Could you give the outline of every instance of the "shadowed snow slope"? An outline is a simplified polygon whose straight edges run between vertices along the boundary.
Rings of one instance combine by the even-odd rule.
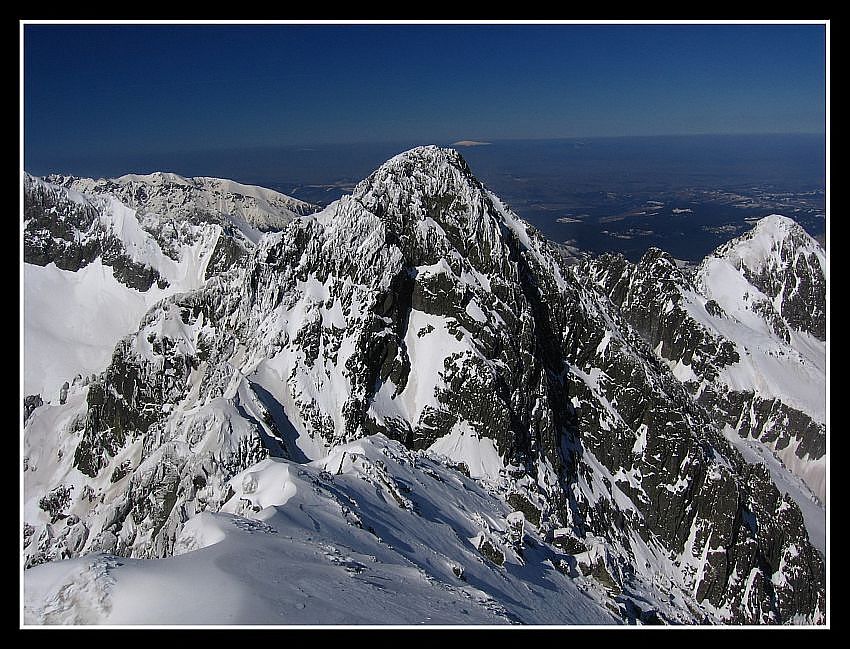
[[[189,521],[178,538],[174,557],[160,560],[133,560],[98,553],[74,560],[40,565],[27,571],[24,622],[39,624],[398,624],[615,623],[613,616],[550,562],[559,558],[532,532],[526,540],[525,558],[510,548],[501,567],[482,558],[474,543],[483,532],[495,537],[506,531],[509,508],[473,481],[431,459],[405,450],[401,445],[377,435],[338,448],[324,460],[306,466],[270,458],[232,478],[237,495],[221,513],[201,513]]]

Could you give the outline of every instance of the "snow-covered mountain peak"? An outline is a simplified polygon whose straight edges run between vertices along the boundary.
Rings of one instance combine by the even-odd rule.
[[[264,187],[240,183],[232,180],[206,176],[186,177],[170,172],[157,171],[147,175],[127,174],[115,179],[119,185],[148,185],[154,187],[166,187],[170,185],[183,186],[199,192],[218,193],[237,197],[252,198],[274,207],[286,206],[286,208],[298,214],[308,214],[316,211],[316,206]]]
[[[419,184],[430,184],[433,180],[451,174],[463,175],[468,179],[474,179],[470,170],[462,156],[454,149],[440,147],[433,145],[417,147],[401,152],[386,161],[354,188],[353,195],[357,196],[377,184],[386,184],[388,180],[393,179],[400,181],[405,178],[415,179]]]
[[[770,214],[758,220],[754,229],[755,232],[773,231],[776,232],[796,232],[805,231],[797,222],[790,218],[779,214]]]
[[[431,146],[422,146],[404,152],[390,159],[357,186],[348,200],[379,220],[387,243],[400,249],[408,267],[432,267],[445,262],[456,272],[471,272],[514,277],[516,257],[522,251],[530,251],[542,266],[551,266],[551,258],[539,253],[545,244],[530,226],[519,218],[474,176],[463,157],[455,150]],[[330,217],[339,218],[339,209]]]
[[[455,150],[430,145],[415,148],[396,155],[378,168],[368,177],[355,187],[352,196],[380,217],[391,211],[402,217],[412,216],[424,220],[436,218],[460,212],[472,201],[482,199],[483,186],[474,176],[462,156]],[[408,206],[415,208],[411,210],[399,210]],[[421,213],[416,208],[421,208],[426,213]]]
[[[678,267],[675,259],[671,254],[664,250],[654,246],[650,246],[644,254],[642,259],[644,263],[657,263],[676,268]]]
[[[783,261],[792,262],[799,252],[812,253],[825,268],[825,255],[820,245],[794,220],[778,214],[772,214],[759,220],[750,231],[722,245],[712,255],[727,259],[737,267],[746,266],[750,271],[757,272],[766,263],[776,263],[777,257]]]
[[[169,184],[188,185],[192,184],[186,178],[177,174],[168,172],[157,171],[149,174],[125,174],[115,179],[115,181],[121,184],[138,183],[153,185],[162,185]]]
[[[389,173],[396,173],[400,171],[408,174],[412,171],[426,175],[433,175],[434,171],[442,167],[454,167],[470,178],[473,178],[472,173],[462,155],[455,149],[430,145],[421,145],[397,154],[382,164],[372,175],[379,175]],[[363,182],[368,182],[368,178]]]
[[[825,299],[826,287],[826,256],[822,247],[793,220],[779,215],[770,215],[760,220],[752,230],[724,244],[702,262],[696,272],[696,283],[707,297],[714,299],[728,312],[753,313],[766,322],[768,327],[788,341],[790,334],[784,330],[788,328],[809,334],[824,342],[826,335]]]

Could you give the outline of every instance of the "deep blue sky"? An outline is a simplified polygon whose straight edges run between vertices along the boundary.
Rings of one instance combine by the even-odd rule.
[[[208,150],[350,142],[450,143],[460,139],[544,138],[705,133],[823,133],[825,114],[825,29],[823,25],[773,25],[449,25],[244,25],[26,25],[24,32],[25,167],[37,172],[53,165],[67,169],[74,159]]]

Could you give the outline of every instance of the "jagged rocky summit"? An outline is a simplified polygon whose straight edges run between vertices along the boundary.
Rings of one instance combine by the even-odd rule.
[[[463,158],[453,150],[421,146],[388,160],[351,193],[317,213],[292,218],[279,230],[248,238],[221,228],[241,250],[188,288],[153,303],[133,330],[119,339],[101,372],[67,386],[60,402],[34,394],[25,409],[25,555],[33,576],[45,562],[82,556],[169,557],[209,543],[197,540],[199,521],[264,520],[276,532],[294,536],[307,525],[309,508],[292,495],[311,488],[336,504],[334,520],[384,562],[407,562],[454,595],[473,584],[499,603],[494,615],[508,622],[821,623],[825,620],[825,560],[811,543],[799,506],[780,491],[763,465],[749,463],[723,432],[754,434],[733,411],[738,388],[724,372],[744,350],[737,340],[705,327],[682,332],[697,303],[707,317],[729,318],[731,307],[679,271],[659,250],[647,254],[648,277],[660,273],[665,281],[643,281],[638,267],[613,257],[567,266],[559,252],[474,177]],[[823,294],[813,265],[805,270],[794,254],[718,255],[749,282],[761,282],[747,312],[769,319],[771,335],[804,331],[808,343],[822,333],[819,317],[793,291],[795,272],[809,273],[805,290],[812,300]],[[27,178],[26,194],[75,201],[85,213],[93,195]],[[359,494],[357,485],[367,479],[394,517],[408,517],[391,544],[384,511]],[[30,199],[24,218],[62,240],[50,229],[52,202]],[[790,427],[786,436],[796,452],[818,453],[817,434]],[[561,605],[534,598],[534,583],[563,594]],[[126,217],[157,231],[154,217],[128,205]],[[428,546],[456,557],[439,567],[426,557]],[[257,485],[277,475],[279,489],[272,498]],[[697,276],[704,287],[716,286],[709,263]],[[48,621],[37,600],[28,600],[33,620]],[[447,521],[455,532],[445,539],[428,536]],[[761,393],[737,397],[759,413]],[[496,586],[526,584],[525,596]],[[435,502],[435,480],[448,492]],[[765,409],[795,408],[773,395],[778,404]],[[777,426],[761,423],[757,437]]]

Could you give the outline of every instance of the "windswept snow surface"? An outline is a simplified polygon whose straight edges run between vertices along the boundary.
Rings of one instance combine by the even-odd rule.
[[[497,479],[500,471],[505,468],[495,444],[492,439],[478,435],[476,431],[465,422],[457,422],[449,434],[437,440],[429,447],[430,451],[448,458],[456,462],[462,462],[467,466],[471,477]]]
[[[475,482],[424,453],[414,453],[378,434],[334,449],[325,459],[302,465],[279,459],[266,459],[231,479],[235,494],[220,513],[203,512],[188,521],[177,540],[175,557],[141,561],[101,553],[39,565],[25,571],[24,624],[106,624],[110,625],[233,624],[305,625],[388,624],[396,625],[611,624],[618,622],[599,604],[547,561],[553,553],[530,527],[522,557],[508,544],[504,544],[505,564],[498,567],[482,557],[473,542],[485,536],[498,547],[512,509]]]

